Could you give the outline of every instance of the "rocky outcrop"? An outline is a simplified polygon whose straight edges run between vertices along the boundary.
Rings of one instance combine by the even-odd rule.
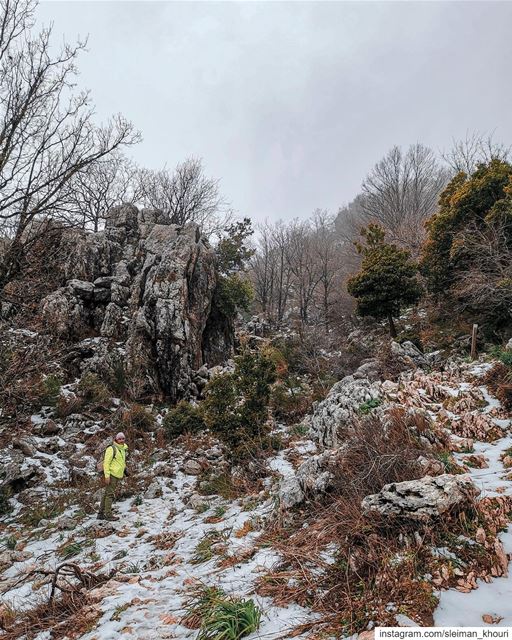
[[[368,376],[370,363],[366,363],[352,375],[347,376],[333,386],[325,399],[317,405],[313,414],[305,419],[303,424],[309,428],[312,435],[318,440],[319,444],[325,447],[336,447],[340,443],[344,429],[348,427],[362,405],[370,400],[379,398],[380,392],[380,383],[371,381]]]
[[[215,254],[193,224],[181,227],[170,223],[161,211],[139,210],[130,204],[112,209],[108,215],[104,231],[95,234],[69,228],[62,232],[53,268],[63,285],[45,297],[40,304],[41,316],[48,331],[81,343],[83,357],[88,350],[93,361],[89,367],[86,358],[83,366],[89,370],[116,369],[122,361],[125,375],[140,385],[139,392],[162,392],[173,400],[185,396],[193,373],[205,364],[213,366],[228,358],[234,341],[230,321],[211,303],[217,282]]]
[[[434,477],[426,476],[420,479],[385,485],[379,493],[370,495],[364,498],[362,505],[363,512],[367,515],[378,515],[386,517],[392,517],[421,522],[426,522],[454,509],[466,505],[475,497],[479,495],[480,491],[467,476],[458,476],[447,474]]]

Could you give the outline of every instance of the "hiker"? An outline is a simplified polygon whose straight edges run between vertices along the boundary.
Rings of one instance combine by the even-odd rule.
[[[128,447],[125,442],[126,439],[124,433],[120,432],[115,437],[113,443],[106,448],[103,461],[103,470],[105,482],[105,488],[99,508],[98,519],[113,521],[120,519],[112,515],[112,504],[116,490],[122,478],[126,475],[126,455]]]

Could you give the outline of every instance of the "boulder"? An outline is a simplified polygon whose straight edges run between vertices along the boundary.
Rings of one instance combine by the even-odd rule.
[[[200,463],[194,460],[190,459],[185,462],[183,466],[183,472],[188,475],[199,475],[202,471],[202,467]]]
[[[16,494],[40,482],[44,476],[43,470],[37,463],[28,460],[22,452],[16,449],[7,449],[2,454],[0,458],[0,490],[7,490],[8,493]]]
[[[350,426],[361,405],[370,400],[378,398],[380,394],[380,383],[371,381],[366,377],[356,377],[350,374],[334,385],[325,399],[317,405],[312,415],[306,417],[302,424],[307,427],[320,444],[325,447],[334,447],[338,446],[343,436],[343,431]]]
[[[152,499],[156,498],[161,497],[163,492],[159,482],[155,479],[149,486],[147,490],[146,490],[144,494],[144,498],[148,499]]]
[[[391,344],[391,353],[404,362],[404,364],[410,365],[422,368],[428,366],[428,360],[422,352],[410,341],[405,341],[402,343],[393,342]]]
[[[305,494],[297,477],[293,475],[284,478],[280,483],[279,492],[279,504],[285,509],[289,509],[305,500]]]
[[[333,485],[334,476],[332,470],[336,464],[347,451],[346,447],[342,447],[334,450],[328,450],[317,455],[310,457],[301,464],[294,475],[286,476],[281,482],[279,488],[279,501],[282,507],[286,509],[290,508],[302,502],[308,496],[314,496],[328,491]]]
[[[14,438],[12,441],[13,448],[18,449],[27,457],[33,457],[37,452],[36,447],[29,441],[25,439],[19,438]]]
[[[466,504],[479,494],[480,490],[476,487],[468,476],[458,476],[447,474],[434,477],[426,476],[420,479],[385,485],[379,493],[366,496],[362,502],[363,512],[367,515],[376,515],[400,518],[421,522],[426,522],[452,510]]]
[[[91,282],[82,281],[77,279],[72,279],[68,281],[67,286],[70,292],[76,297],[85,301],[89,301],[93,299],[94,293],[94,284]]]

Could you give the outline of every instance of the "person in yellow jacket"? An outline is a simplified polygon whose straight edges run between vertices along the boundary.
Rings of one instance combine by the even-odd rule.
[[[112,515],[112,504],[116,490],[120,482],[126,473],[126,456],[128,448],[124,433],[120,432],[115,437],[113,444],[108,446],[105,451],[103,463],[103,468],[105,483],[105,488],[100,505],[98,516],[99,519],[114,521],[119,519]]]

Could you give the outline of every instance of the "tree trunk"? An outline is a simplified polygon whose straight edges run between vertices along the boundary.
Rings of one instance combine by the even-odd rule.
[[[390,335],[393,339],[397,337],[397,332],[392,315],[390,314],[388,315],[389,327]]]
[[[19,273],[23,250],[23,246],[21,242],[21,234],[17,234],[5,252],[0,261],[0,296],[1,296],[6,285]]]

